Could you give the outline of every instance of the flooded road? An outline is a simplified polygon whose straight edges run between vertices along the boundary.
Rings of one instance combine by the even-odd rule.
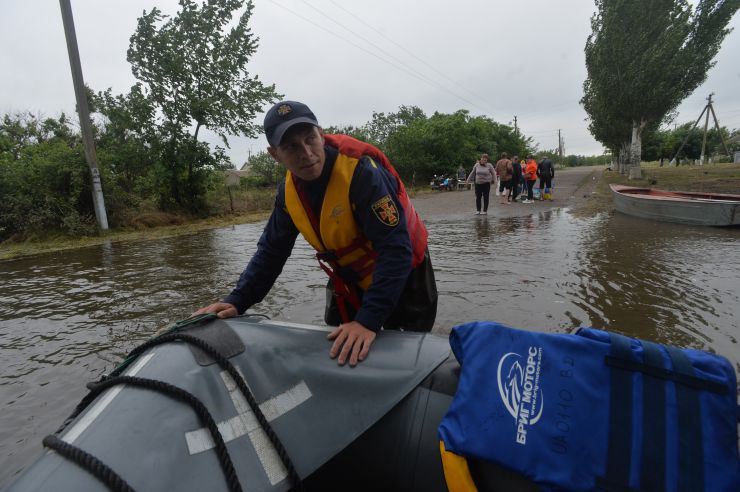
[[[737,369],[740,358],[738,313],[740,309],[740,229],[698,228],[652,222],[616,214],[576,220],[566,209],[555,209],[514,217],[477,216],[469,214],[424,215],[430,234],[430,250],[436,273],[440,297],[435,332],[447,333],[454,324],[475,320],[491,320],[527,329],[568,333],[581,326],[592,326],[665,343],[711,350],[728,357]],[[5,484],[41,451],[41,439],[60,425],[86,391],[84,384],[111,370],[131,348],[148,338],[158,329],[188,316],[193,310],[227,293],[252,254],[264,223],[257,223],[155,241],[112,244],[0,262],[0,368],[0,486]],[[325,278],[306,243],[300,240],[284,271],[265,301],[250,311],[286,321],[322,324]]]

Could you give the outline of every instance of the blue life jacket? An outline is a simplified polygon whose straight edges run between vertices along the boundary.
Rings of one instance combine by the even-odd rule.
[[[736,377],[732,365],[723,357],[698,350],[674,348],[585,327],[574,334],[548,334],[518,330],[491,322],[476,322],[455,327],[450,336],[451,347],[462,367],[456,397],[438,428],[443,452],[490,461],[525,475],[546,490],[669,491],[740,491],[740,460],[738,456],[738,414]]]

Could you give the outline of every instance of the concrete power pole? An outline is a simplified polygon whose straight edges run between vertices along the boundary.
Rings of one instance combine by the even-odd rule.
[[[563,144],[562,140],[561,131],[562,130],[558,129],[558,152],[560,163],[562,166],[563,156]]]
[[[72,75],[84,147],[85,157],[91,173],[93,189],[93,200],[97,222],[100,230],[108,230],[108,224],[96,153],[93,138],[87,98],[85,93],[85,89],[71,7],[70,0],[60,0],[60,5]]]

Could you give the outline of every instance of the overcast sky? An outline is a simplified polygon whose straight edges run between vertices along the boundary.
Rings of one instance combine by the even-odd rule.
[[[360,125],[370,120],[373,112],[395,112],[400,105],[416,105],[428,114],[466,109],[474,115],[485,115],[501,123],[512,123],[516,114],[520,129],[543,149],[557,148],[557,131],[561,129],[568,154],[600,154],[603,147],[590,136],[582,107],[578,104],[586,74],[583,50],[590,28],[590,18],[595,9],[593,0],[524,0],[518,1],[490,0],[256,0],[251,26],[261,41],[248,69],[288,98],[308,103],[323,126]],[[0,35],[0,113],[30,111],[49,116],[74,112],[74,96],[58,0],[1,0]],[[112,88],[114,93],[126,93],[134,82],[125,54],[139,15],[155,6],[173,15],[178,9],[177,0],[71,0],[85,82],[96,91]],[[679,107],[678,124],[696,120],[712,91],[720,124],[732,128],[740,128],[740,21],[736,14],[730,25],[736,29],[727,37],[706,82]],[[249,154],[265,149],[264,136],[255,140],[239,137],[230,138],[232,162],[239,168]],[[208,134],[203,138],[214,143],[219,140]]]

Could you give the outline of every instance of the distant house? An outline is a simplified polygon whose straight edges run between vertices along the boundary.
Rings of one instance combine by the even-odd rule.
[[[728,145],[736,144],[740,143],[740,133],[737,133],[728,139],[727,142]],[[736,163],[740,163],[740,150],[735,150],[734,155],[733,162]]]
[[[245,165],[242,170],[230,169],[224,171],[225,184],[228,186],[239,186],[242,177],[247,177],[251,174],[248,170],[244,170]]]

